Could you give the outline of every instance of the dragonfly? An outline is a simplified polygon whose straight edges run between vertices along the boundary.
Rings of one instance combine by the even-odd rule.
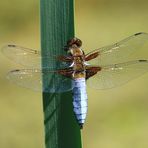
[[[43,56],[40,51],[16,45],[7,45],[2,48],[2,53],[8,58],[24,66],[24,69],[16,69],[8,72],[7,77],[9,80],[19,85],[36,91],[40,91],[50,93],[60,93],[72,90],[73,96],[73,110],[80,128],[82,129],[86,119],[88,105],[87,101],[88,101],[86,89],[86,80],[91,87],[98,89],[107,89],[116,87],[121,85],[147,72],[148,72],[148,59],[143,58],[137,59],[132,60],[131,56],[138,51],[148,40],[148,34],[141,32],[142,33],[137,33],[114,44],[110,45],[100,48],[94,50],[86,54],[82,48],[82,41],[75,37],[67,41],[67,45],[63,47],[67,54],[59,55],[52,55],[49,53],[45,53]]]

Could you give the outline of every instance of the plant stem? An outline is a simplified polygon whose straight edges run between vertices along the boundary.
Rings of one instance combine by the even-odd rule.
[[[72,100],[72,95],[71,91],[69,91],[71,92],[55,94],[57,93],[43,93],[43,106],[44,114],[45,136],[45,140],[46,148],[81,148],[81,139],[80,130],[75,118],[73,111]],[[74,37],[74,5],[73,0],[41,0],[41,36],[42,58],[47,52],[51,55],[59,55],[65,53],[62,49],[66,43],[70,38]],[[49,61],[43,59],[42,62],[42,66],[43,66],[49,62]],[[55,65],[55,61],[51,62],[53,63],[49,63],[54,67]],[[44,75],[43,78],[44,80]]]

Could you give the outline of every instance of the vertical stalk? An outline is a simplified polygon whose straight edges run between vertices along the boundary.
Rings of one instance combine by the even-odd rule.
[[[66,93],[58,93],[60,94],[52,93],[43,93],[43,106],[44,114],[45,136],[45,140],[46,148],[81,148],[81,139],[80,130],[75,118],[73,111],[72,102],[72,95],[71,91]],[[44,56],[47,52],[51,55],[59,55],[65,53],[62,49],[66,43],[68,39],[74,37],[74,5],[73,0],[41,0],[41,38],[42,56]],[[47,65],[47,61],[43,59],[42,62],[42,66]],[[53,63],[49,63],[54,67],[55,65],[55,61],[51,62]],[[43,79],[44,81],[44,77],[43,75]]]

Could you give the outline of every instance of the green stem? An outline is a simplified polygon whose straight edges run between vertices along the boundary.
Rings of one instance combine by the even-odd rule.
[[[45,136],[45,140],[46,148],[81,148],[81,139],[80,130],[75,118],[73,111],[72,100],[72,95],[71,91],[66,93],[53,94],[47,93],[43,93],[43,106],[44,114]],[[74,8],[73,0],[41,0],[41,38],[42,56],[44,56],[47,52],[54,55],[59,55],[64,53],[64,50],[61,50],[64,45],[66,44],[67,40],[73,37],[74,37]],[[43,66],[49,62],[43,59],[42,62],[42,66]],[[54,60],[53,63],[49,63],[54,67],[56,65]],[[44,80],[44,75],[43,78]]]

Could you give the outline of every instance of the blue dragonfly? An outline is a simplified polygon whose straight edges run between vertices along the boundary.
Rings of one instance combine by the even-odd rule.
[[[16,69],[8,72],[7,77],[9,80],[19,85],[36,91],[40,91],[52,93],[60,93],[72,90],[73,92],[73,108],[76,118],[81,129],[82,129],[86,118],[87,112],[87,102],[86,81],[87,79],[89,85],[97,89],[107,89],[116,87],[121,85],[147,72],[148,72],[148,58],[147,60],[148,51],[145,51],[144,58],[140,58],[141,54],[136,57],[134,56],[137,51],[148,41],[148,34],[141,32],[142,33],[137,33],[114,44],[99,48],[92,51],[87,54],[85,54],[82,48],[82,41],[76,37],[69,40],[64,48],[67,54],[61,55],[52,55],[49,53],[47,53],[42,56],[40,51],[16,45],[7,45],[2,48],[2,53],[11,60],[24,66],[24,69]],[[44,64],[40,63],[45,60]],[[52,65],[54,61],[55,65]]]

